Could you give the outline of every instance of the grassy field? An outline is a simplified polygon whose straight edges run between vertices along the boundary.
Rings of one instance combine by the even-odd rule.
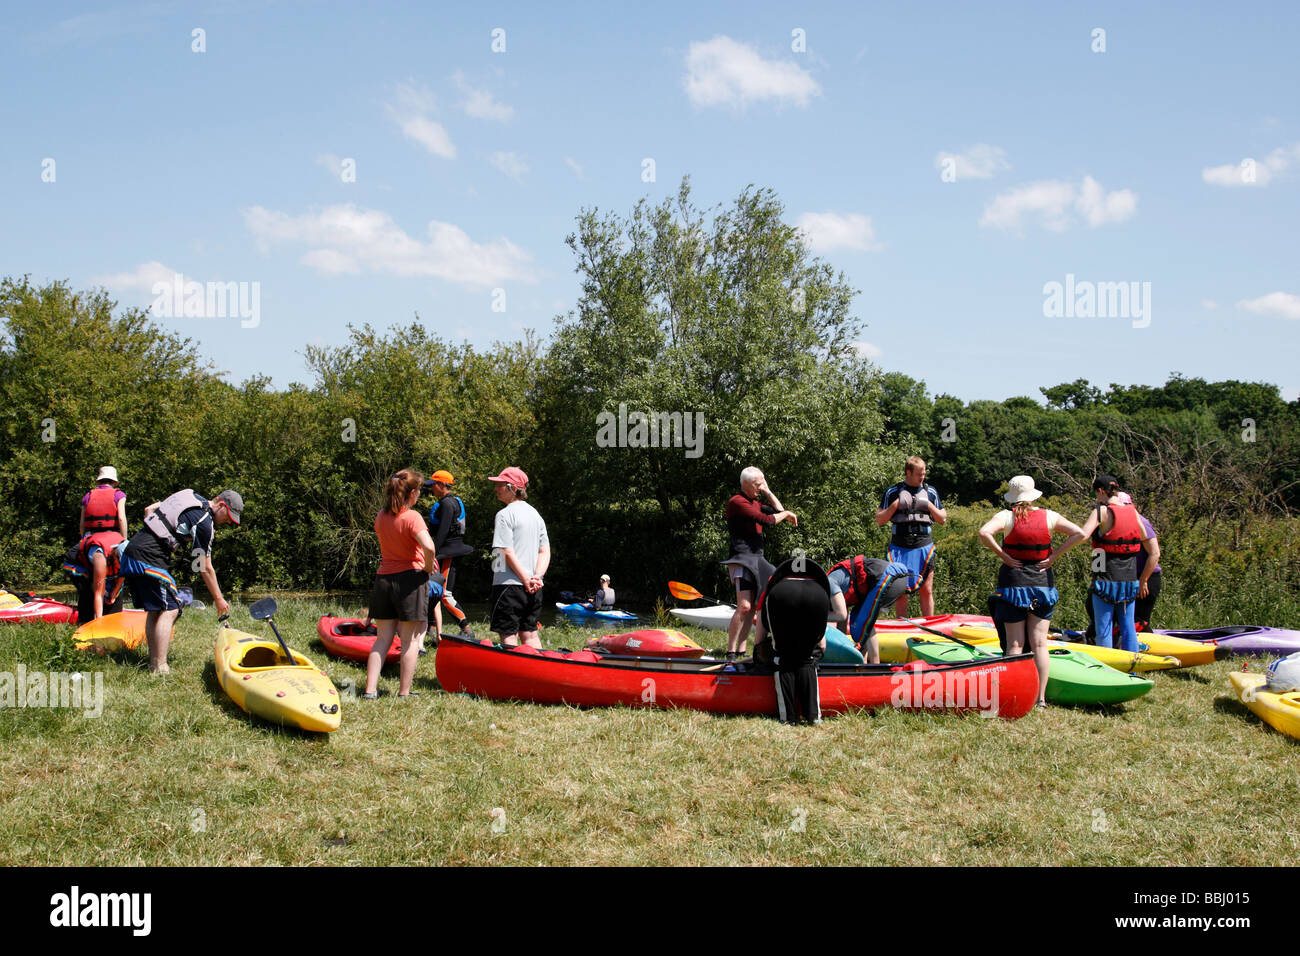
[[[1014,722],[888,711],[829,719],[819,728],[787,728],[764,718],[721,718],[694,712],[592,710],[499,703],[439,692],[432,654],[421,660],[415,701],[396,700],[396,673],[386,673],[380,701],[345,700],[341,730],[319,739],[252,721],[219,691],[211,662],[216,612],[186,613],[176,632],[169,677],[148,675],[141,656],[91,660],[71,650],[68,627],[25,625],[0,629],[0,670],[102,670],[103,716],[59,709],[0,709],[0,865],[451,864],[759,864],[946,865],[1015,864],[1258,865],[1294,859],[1300,850],[1293,825],[1300,805],[1300,744],[1269,729],[1230,696],[1226,676],[1241,661],[1158,675],[1153,693],[1126,707],[1103,710],[1053,708]],[[328,659],[315,643],[315,618],[337,606],[317,599],[281,599],[280,629],[291,644],[312,654],[340,686],[363,680],[362,667]],[[548,627],[548,645],[578,647],[586,633]],[[235,625],[258,634],[263,627],[236,609]],[[702,644],[719,647],[719,633],[691,632]]]

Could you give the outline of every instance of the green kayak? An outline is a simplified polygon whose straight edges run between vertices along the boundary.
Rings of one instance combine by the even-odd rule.
[[[1052,703],[1073,704],[1114,704],[1134,699],[1150,691],[1153,685],[1152,680],[1115,670],[1084,654],[1067,648],[1055,647],[1049,649],[1050,665],[1046,696]],[[984,649],[959,644],[909,639],[907,643],[916,657],[931,663],[952,663],[971,660],[981,656],[1000,656],[997,648]]]

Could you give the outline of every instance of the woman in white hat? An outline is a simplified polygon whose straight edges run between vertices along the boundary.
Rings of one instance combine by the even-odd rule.
[[[1050,619],[1059,598],[1051,566],[1060,555],[1083,539],[1082,529],[1057,513],[1031,504],[1043,495],[1030,476],[1022,475],[1011,478],[1004,499],[1012,508],[996,513],[979,531],[980,541],[1002,560],[994,594],[994,620],[1005,627],[1007,655],[1021,653],[1027,640],[1036,662],[1040,680],[1038,704],[1044,706],[1049,667],[1047,643]],[[1069,534],[1069,539],[1053,551],[1052,534]],[[1001,545],[993,536],[1002,534]]]
[[[94,620],[106,614],[106,608],[120,610],[120,580],[114,582],[117,589],[106,599],[106,578],[118,575],[118,554],[116,550],[127,538],[126,494],[118,487],[118,474],[114,466],[102,466],[95,478],[96,486],[82,498],[77,556],[81,566],[90,569],[90,601],[79,600],[79,620],[83,623],[93,618],[84,612],[90,609]]]

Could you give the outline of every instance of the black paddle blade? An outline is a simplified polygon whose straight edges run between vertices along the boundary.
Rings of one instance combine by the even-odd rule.
[[[265,620],[270,618],[277,612],[277,603],[274,598],[268,597],[255,602],[249,609],[250,616],[258,620]]]

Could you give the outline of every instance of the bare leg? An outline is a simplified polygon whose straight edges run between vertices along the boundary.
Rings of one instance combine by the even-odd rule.
[[[398,622],[394,619],[372,621],[377,631],[377,636],[367,658],[366,694],[376,694],[378,689],[377,685],[382,667],[396,631]]]
[[[539,631],[533,630],[531,631],[521,631],[518,636],[522,641],[523,644],[541,649],[542,645],[540,640]]]
[[[895,601],[894,610],[895,618],[904,618],[908,617],[908,610],[909,594],[905,592]]]
[[[163,611],[149,611],[146,616],[146,638],[149,650],[149,671],[156,673],[168,674],[167,657],[174,623],[179,613],[179,609]]]
[[[741,654],[745,652],[749,631],[753,624],[754,613],[753,602],[753,591],[737,589],[737,607],[730,621],[728,631],[728,652]]]
[[[919,596],[922,616],[931,617],[935,615],[935,610],[933,592],[933,571],[931,571],[922,583],[919,589]]]
[[[398,696],[408,696],[417,666],[421,641],[420,636],[426,628],[423,621],[403,621],[398,624],[398,631],[401,642],[399,689]]]
[[[104,615],[105,584],[107,567],[105,557],[102,551],[97,551],[92,559],[92,571],[94,594],[94,616],[96,620]]]
[[[1049,678],[1050,660],[1048,641],[1050,622],[1030,614],[1026,623],[1027,638],[1030,648],[1035,656],[1035,663],[1038,670],[1040,683],[1038,699],[1038,704],[1046,704],[1045,695]]]

